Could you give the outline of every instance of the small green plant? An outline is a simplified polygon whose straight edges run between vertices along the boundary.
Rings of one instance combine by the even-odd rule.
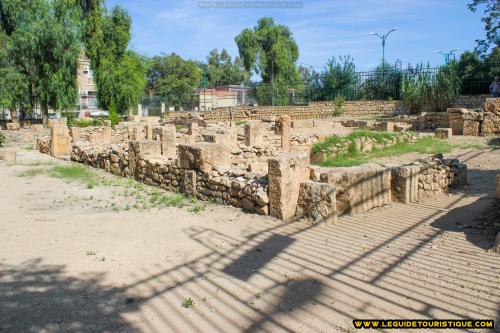
[[[4,143],[6,139],[4,134],[1,132],[0,133],[0,147],[3,146],[3,142]]]
[[[88,250],[90,251],[86,251],[86,255],[89,256],[95,256],[96,254],[96,252],[92,250]]]
[[[93,182],[96,177],[93,172],[86,167],[79,165],[63,165],[59,166],[56,166],[52,168],[50,172],[50,176],[57,178],[73,181],[83,182],[88,184]]]
[[[247,122],[246,120],[239,120],[241,121],[236,121],[235,124],[237,126],[245,125]]]
[[[112,104],[109,108],[109,112],[108,119],[109,120],[111,121],[111,125],[114,126],[118,124],[121,120],[120,116],[119,116],[115,106],[113,105]]]
[[[22,172],[17,176],[21,177],[34,177],[41,174],[45,173],[45,170],[41,168],[31,168]]]
[[[181,305],[184,308],[192,308],[194,305],[194,300],[190,297],[184,299]]]
[[[86,119],[72,118],[67,120],[67,123],[68,127],[101,127],[106,126],[106,122],[102,118],[90,119]]]
[[[345,97],[341,95],[337,95],[334,99],[333,103],[334,105],[334,109],[333,116],[337,117],[342,115],[344,111],[343,110],[343,106],[345,102]]]

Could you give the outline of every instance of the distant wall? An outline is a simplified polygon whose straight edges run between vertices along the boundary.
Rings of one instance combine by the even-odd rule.
[[[217,108],[208,112],[172,112],[165,117],[170,120],[177,119],[184,119],[199,115],[206,120],[225,121],[231,120],[231,114],[234,120],[259,120],[268,117],[274,117],[282,115],[290,115],[292,119],[318,119],[331,117],[334,111],[334,107],[333,102],[326,101],[320,102],[310,102],[308,106],[243,106],[232,108]],[[344,116],[353,117],[386,116],[402,113],[399,101],[346,101],[342,107]]]

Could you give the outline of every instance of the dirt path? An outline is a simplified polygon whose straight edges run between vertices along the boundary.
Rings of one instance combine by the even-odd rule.
[[[43,174],[30,177],[18,177],[22,173],[34,168],[68,163],[21,149],[18,164],[0,164],[0,332],[282,332],[353,332],[352,318],[491,318],[500,321],[500,255],[488,252],[492,239],[491,228],[486,228],[476,218],[494,204],[493,179],[500,169],[500,150],[485,149],[467,151],[460,159],[468,161],[471,185],[462,191],[439,197],[417,205],[394,204],[356,217],[342,217],[335,226],[310,226],[303,222],[284,224],[272,218],[245,214],[234,208],[212,205],[197,214],[185,208],[172,207],[122,210],[111,204],[122,200],[126,186],[100,185],[90,188],[84,183],[69,183]]]

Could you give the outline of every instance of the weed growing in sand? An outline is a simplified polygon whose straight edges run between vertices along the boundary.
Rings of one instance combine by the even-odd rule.
[[[19,177],[34,177],[38,175],[44,174],[46,170],[41,168],[31,168],[29,169],[24,171],[18,174]]]
[[[183,300],[182,304],[181,304],[183,308],[192,308],[194,305],[194,300],[190,297],[188,297]]]
[[[96,252],[92,250],[88,250],[90,251],[86,251],[86,255],[89,256],[95,256],[96,254]]]

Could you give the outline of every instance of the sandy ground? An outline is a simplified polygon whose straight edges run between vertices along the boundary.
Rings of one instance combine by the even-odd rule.
[[[479,218],[494,207],[494,178],[500,169],[500,150],[488,148],[453,151],[468,163],[470,185],[456,192],[412,205],[394,204],[357,216],[345,216],[334,226],[311,226],[304,222],[283,223],[272,218],[246,214],[237,209],[213,204],[196,214],[186,208],[118,209],[112,204],[126,199],[124,185],[99,185],[91,188],[81,183],[71,183],[44,175],[20,177],[27,170],[68,163],[25,149],[20,150],[17,163],[0,163],[0,332],[354,332],[352,318],[440,318],[447,319],[476,318],[500,320],[500,256],[490,251],[494,232],[500,228]],[[189,298],[195,303],[191,308],[181,306]],[[98,177],[113,177],[96,170]]]

